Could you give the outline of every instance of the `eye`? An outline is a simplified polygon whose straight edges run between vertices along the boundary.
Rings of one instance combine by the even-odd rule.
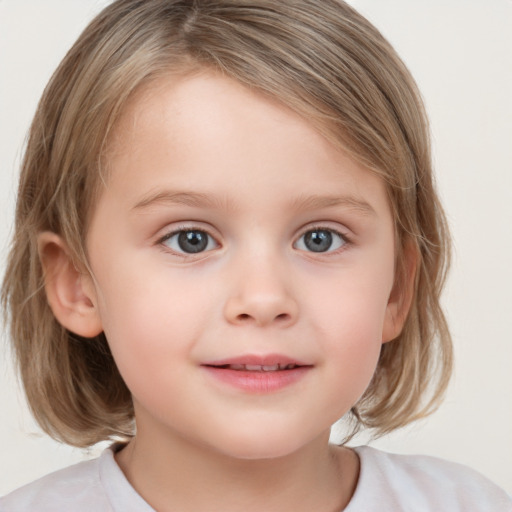
[[[195,254],[211,250],[219,246],[217,243],[213,238],[213,237],[203,230],[190,229],[176,231],[165,236],[160,242],[161,243],[176,253]]]
[[[294,245],[295,248],[301,250],[318,253],[331,252],[341,248],[349,242],[343,235],[333,230],[329,229],[316,228],[305,232]]]

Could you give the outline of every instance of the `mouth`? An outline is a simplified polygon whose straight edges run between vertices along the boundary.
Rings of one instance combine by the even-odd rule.
[[[300,380],[313,368],[313,364],[308,364],[285,356],[277,355],[259,356],[249,355],[223,360],[208,362],[201,365],[214,379],[244,392],[264,394],[278,391],[295,383]]]
[[[239,371],[271,372],[291,370],[301,367],[311,367],[312,365],[304,362],[295,358],[280,354],[268,354],[264,355],[250,354],[247,354],[218,360],[205,362],[202,366]]]
[[[234,364],[212,365],[205,365],[213,368],[234,370],[235,371],[265,372],[272,372],[290,370],[301,367],[302,366],[294,363],[284,364],[278,363],[280,364],[268,365],[246,364]]]

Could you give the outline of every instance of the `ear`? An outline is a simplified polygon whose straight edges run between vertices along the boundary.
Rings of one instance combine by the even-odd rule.
[[[383,343],[391,341],[398,337],[402,331],[414,297],[416,276],[419,255],[415,245],[410,241],[405,244],[403,252],[402,276],[396,280],[390,295],[386,310],[382,338]]]
[[[101,333],[103,329],[97,307],[97,303],[94,285],[90,276],[79,271],[76,267],[72,259],[67,245],[61,237],[52,232],[41,232],[38,237],[38,251],[43,270],[46,295],[50,306],[58,322],[66,329],[82,337],[94,337]]]

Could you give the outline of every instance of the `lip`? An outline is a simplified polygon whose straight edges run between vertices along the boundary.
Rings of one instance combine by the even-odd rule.
[[[300,380],[312,369],[313,365],[284,355],[276,354],[259,355],[249,354],[225,359],[210,361],[202,364],[201,367],[216,380],[243,391],[260,394],[276,392],[294,384]],[[231,367],[261,367],[258,369],[235,368]]]
[[[292,364],[299,366],[312,366],[312,365],[288,356],[279,354],[266,354],[262,355],[252,354],[247,354],[229,358],[205,362],[202,366],[217,366],[240,365],[248,365],[271,366],[277,365],[284,366]]]

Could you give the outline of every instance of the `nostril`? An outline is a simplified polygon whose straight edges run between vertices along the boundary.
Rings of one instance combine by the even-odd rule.
[[[282,313],[274,317],[274,321],[278,321],[280,322],[287,321],[292,317],[287,313]],[[253,318],[250,314],[244,313],[237,315],[237,319],[240,321],[247,321],[252,319]]]

